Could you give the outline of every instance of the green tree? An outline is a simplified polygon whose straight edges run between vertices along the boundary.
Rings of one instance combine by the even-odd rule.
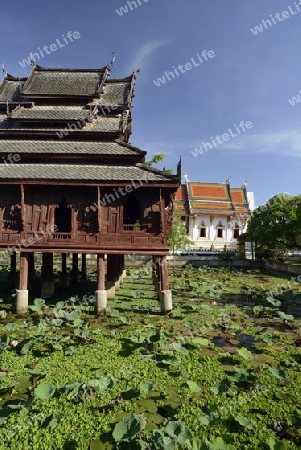
[[[155,154],[150,161],[145,162],[145,165],[149,166],[153,166],[153,164],[157,164],[162,161],[164,160],[165,156],[164,154]],[[172,171],[174,170],[170,168],[166,170],[165,169],[165,167],[163,170],[170,173],[174,172]]]
[[[272,250],[301,249],[301,195],[293,197],[287,194],[281,193],[273,197],[264,205],[255,209],[248,224],[248,231],[253,239],[256,243],[258,253],[263,255]]]
[[[172,224],[169,230],[168,237],[168,245],[170,249],[173,253],[174,254],[177,249],[185,249],[185,248],[193,243],[189,238],[187,234],[185,223],[180,219],[180,217],[175,216],[174,215]]]

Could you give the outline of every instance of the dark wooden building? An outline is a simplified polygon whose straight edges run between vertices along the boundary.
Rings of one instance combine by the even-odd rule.
[[[119,282],[124,270],[124,254],[152,255],[156,273],[160,283],[162,313],[171,309],[171,294],[169,289],[166,257],[168,253],[167,234],[170,225],[173,206],[173,196],[180,184],[180,164],[176,176],[144,165],[146,152],[129,143],[132,125],[131,112],[136,73],[124,79],[109,79],[111,64],[99,69],[48,69],[34,65],[29,78],[18,78],[5,73],[0,89],[0,225],[0,251],[11,252],[11,266],[13,271],[16,263],[16,255],[20,254],[20,278],[16,304],[17,314],[27,313],[28,303],[28,275],[33,269],[35,252],[42,253],[42,276],[41,297],[48,298],[54,296],[53,253],[62,253],[62,283],[66,275],[66,253],[73,253],[73,273],[78,265],[78,254],[82,255],[84,267],[86,254],[97,254],[97,280],[95,309],[98,315],[106,309],[107,299],[114,296],[115,284]]]

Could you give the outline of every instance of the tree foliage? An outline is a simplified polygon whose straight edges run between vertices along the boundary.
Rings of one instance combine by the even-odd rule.
[[[255,209],[249,222],[248,227],[248,231],[253,239],[256,243],[259,253],[266,250],[281,249],[301,249],[301,196],[291,196],[287,194],[281,193],[273,197],[264,205]]]
[[[157,164],[164,160],[165,156],[164,154],[155,154],[150,161],[145,162],[145,165],[149,166],[153,166],[153,164]],[[165,167],[163,170],[169,173],[172,173],[173,171],[173,169],[169,168],[165,170]]]
[[[185,249],[185,248],[193,243],[189,238],[187,234],[185,223],[179,218],[181,217],[174,216],[173,218],[173,222],[169,230],[168,237],[168,245],[171,251],[172,250],[174,254],[176,250],[181,249]]]

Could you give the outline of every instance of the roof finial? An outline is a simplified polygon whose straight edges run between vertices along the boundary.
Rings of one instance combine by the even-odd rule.
[[[29,56],[30,56],[31,65],[32,64],[34,66],[36,66],[36,63],[33,57],[33,53],[31,51]]]
[[[112,59],[110,63],[111,67],[114,63],[115,59],[115,52],[110,53],[112,54]]]
[[[2,71],[3,71],[5,75],[3,76],[7,76],[8,73],[5,68],[4,63],[2,63]]]
[[[245,188],[247,187],[247,176],[243,184],[244,189]]]
[[[231,176],[232,176],[230,171],[229,174],[228,178],[226,182],[228,184],[230,184]]]
[[[138,69],[132,73],[135,74],[135,75],[139,73],[140,73],[141,69],[141,64],[139,63]]]
[[[181,183],[182,175],[182,159],[180,154],[180,158],[177,166],[177,176]]]

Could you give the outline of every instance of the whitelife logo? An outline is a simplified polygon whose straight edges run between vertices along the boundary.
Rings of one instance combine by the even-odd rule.
[[[177,68],[173,65],[173,71],[169,72],[165,71],[162,77],[157,78],[157,80],[153,80],[154,84],[158,87],[159,87],[167,82],[165,81],[171,81],[171,79],[174,79],[182,73],[183,74],[192,69],[199,66],[210,59],[214,58],[216,56],[214,51],[211,50],[207,52],[205,49],[200,56],[198,52],[197,55],[197,62],[194,57],[190,58],[190,62],[185,63],[187,64],[181,65],[179,64]]]
[[[141,7],[142,5],[141,0],[137,0],[135,1],[127,1],[127,4],[122,7],[118,8],[120,9],[115,10],[119,16],[123,16],[123,14],[127,14],[129,12],[128,5],[131,11],[133,10],[133,6],[131,5],[134,5],[135,9],[138,8],[137,2]],[[150,0],[143,0],[144,3],[146,3]]]
[[[63,34],[62,37],[65,44],[60,41],[60,39],[56,38],[56,44],[52,44],[49,46],[44,45],[43,50],[39,46],[38,48],[38,52],[40,53],[34,53],[30,52],[29,56],[21,61],[18,62],[21,66],[23,69],[26,65],[31,65],[32,61],[36,62],[36,60],[40,60],[41,58],[45,57],[43,51],[48,55],[58,50],[58,48],[62,48],[69,44],[69,42],[73,42],[73,39],[76,40],[80,38],[81,36],[79,32],[77,31],[73,32],[69,31],[66,38]],[[68,42],[67,37],[69,40]]]
[[[299,3],[295,2],[294,1],[295,9],[294,11],[291,6],[288,6],[288,11],[286,11],[286,10],[281,13],[277,13],[273,16],[274,15],[270,14],[270,19],[261,21],[262,23],[249,30],[255,35],[257,35],[265,30],[274,26],[286,19],[301,12],[301,10],[299,6],[301,5],[301,0],[299,0]],[[275,20],[277,18],[278,22]]]
[[[227,131],[230,133],[225,133],[221,136],[217,135],[213,140],[213,137],[210,137],[212,143],[208,142],[204,143],[203,141],[200,147],[193,150],[191,150],[192,155],[195,157],[204,153],[203,149],[203,147],[206,152],[214,147],[212,146],[217,147],[217,144],[222,144],[232,138],[234,138],[241,134],[241,130],[244,132],[248,129],[254,128],[252,122],[248,121],[247,122],[241,121],[239,125],[234,124],[235,129],[237,133],[237,134],[233,133],[232,129],[230,127]]]
[[[295,106],[295,105],[300,103],[301,101],[301,89],[298,94],[290,99],[288,99],[288,103],[289,102],[291,106]]]

